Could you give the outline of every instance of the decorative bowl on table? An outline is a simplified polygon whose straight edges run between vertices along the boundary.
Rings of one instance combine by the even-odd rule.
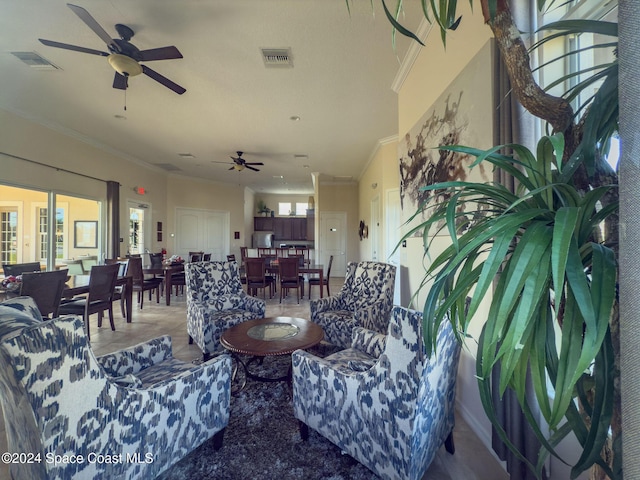
[[[2,287],[6,289],[7,291],[14,292],[19,290],[21,286],[21,276],[15,276],[11,275],[2,280]]]
[[[182,257],[175,255],[163,261],[163,264],[169,266],[180,265],[184,263],[184,259],[182,259]]]

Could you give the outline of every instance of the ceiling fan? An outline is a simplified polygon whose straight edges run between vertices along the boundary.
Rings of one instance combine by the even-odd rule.
[[[128,41],[134,36],[134,31],[126,25],[116,23],[115,28],[119,35],[120,39],[113,39],[84,8],[71,4],[66,4],[72,11],[106,43],[109,53],[84,47],[72,45],[44,39],[38,39],[43,45],[106,57],[109,63],[116,71],[113,83],[113,88],[126,90],[129,77],[138,75],[142,73],[179,94],[183,94],[186,89],[146,66],[138,62],[148,61],[184,58],[175,46],[169,46],[146,50],[140,50]]]
[[[237,151],[237,157],[230,157],[234,162],[221,162],[213,161],[213,163],[230,164],[233,166],[228,170],[234,170],[241,171],[245,168],[255,171],[261,171],[258,169],[253,167],[253,165],[257,165],[261,166],[265,164],[261,162],[247,162],[242,158],[243,152],[241,151]]]

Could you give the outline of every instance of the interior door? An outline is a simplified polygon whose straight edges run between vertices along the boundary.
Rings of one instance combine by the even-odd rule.
[[[396,267],[396,271],[394,293],[394,305],[401,305],[401,281],[402,273],[400,261],[400,248],[395,249],[401,237],[401,215],[400,194],[399,189],[391,189],[386,191],[385,228],[386,233],[385,244],[385,256],[388,263]]]
[[[375,196],[371,201],[371,214],[369,230],[368,228],[371,247],[371,261],[385,261],[381,259],[382,254],[380,246],[380,208],[379,210],[380,200],[379,196]]]
[[[319,216],[319,226],[320,230],[318,238],[319,242],[320,264],[328,265],[330,255],[334,256],[332,267],[332,276],[343,277],[346,273],[346,258],[347,232],[346,228],[347,222],[347,212],[321,212]]]

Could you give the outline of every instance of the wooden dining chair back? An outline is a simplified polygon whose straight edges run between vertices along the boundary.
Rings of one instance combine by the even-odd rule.
[[[24,273],[37,272],[41,272],[41,266],[39,262],[28,262],[30,263],[10,264],[3,264],[3,271],[5,277],[12,276],[18,276]]]
[[[330,276],[333,259],[333,255],[330,255],[329,261],[327,270],[326,275],[323,276],[322,284],[321,285],[319,277],[311,277],[308,279],[309,287],[309,300],[311,293],[311,286],[316,285],[320,286],[320,290],[322,291],[323,286],[326,286],[327,292],[327,296],[330,296],[330,290],[329,286]]]
[[[247,290],[250,295],[256,295],[258,289],[263,289],[263,298],[265,298],[265,289],[270,288],[270,299],[273,295],[273,290],[274,280],[272,276],[266,274],[266,266],[263,258],[249,258],[251,257],[245,259],[245,263],[247,284]]]
[[[114,264],[119,264],[118,277],[130,276],[128,269],[129,262],[129,258],[116,258],[114,259],[105,259],[105,264],[109,265]],[[125,297],[126,291],[126,285],[116,285],[114,291],[113,301],[120,301],[121,311],[122,317],[126,319]]]
[[[58,317],[58,312],[64,288],[67,278],[68,270],[63,270],[40,272],[31,272],[22,274],[21,290],[20,295],[32,297],[36,303],[41,314],[44,319],[54,318]]]
[[[145,278],[143,270],[142,261],[142,257],[134,257],[127,259],[129,260],[127,273],[132,277],[133,287],[133,292],[138,292],[138,302],[141,310],[143,308],[144,298],[144,292],[149,291],[149,300],[151,300],[153,291],[156,291],[156,303],[159,303],[160,295],[160,287],[163,281],[163,278]]]
[[[295,288],[297,296],[297,303],[299,303],[302,290],[302,297],[304,294],[304,278],[299,274],[300,262],[300,258],[295,256],[291,257],[278,259],[278,275],[280,286],[280,304],[282,301],[283,295],[286,295],[290,289]]]
[[[94,255],[87,255],[89,256],[85,256],[77,257],[80,259],[84,273],[88,275],[91,271],[92,267],[98,264],[98,257]]]
[[[162,267],[163,263],[163,254],[161,253],[149,253],[150,262],[151,266],[156,267]]]
[[[101,327],[104,310],[108,312],[111,328],[115,332],[115,326],[113,314],[112,304],[118,273],[121,268],[119,264],[114,264],[110,265],[96,265],[92,267],[89,280],[89,292],[86,297],[61,304],[59,310],[59,315],[68,314],[83,315],[85,326],[88,338],[90,338],[90,327],[89,316],[98,312],[98,326]]]
[[[64,259],[61,263],[65,264],[68,271],[68,275],[81,275],[86,274],[82,266],[82,261],[73,259]]]
[[[195,251],[190,251],[188,254],[189,261],[192,263],[197,262],[203,261],[204,252],[202,251],[197,252]]]
[[[203,261],[207,262],[212,260],[211,259],[212,254],[210,253],[208,253],[203,255]]]
[[[226,256],[228,262],[235,261],[236,261],[236,259],[235,254],[230,254]]]

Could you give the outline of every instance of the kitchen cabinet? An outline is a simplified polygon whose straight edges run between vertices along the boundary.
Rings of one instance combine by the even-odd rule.
[[[254,231],[274,231],[274,240],[294,240],[303,241],[308,240],[307,235],[307,218],[293,217],[254,217]]]
[[[274,223],[275,217],[254,217],[254,231],[274,231]]]

